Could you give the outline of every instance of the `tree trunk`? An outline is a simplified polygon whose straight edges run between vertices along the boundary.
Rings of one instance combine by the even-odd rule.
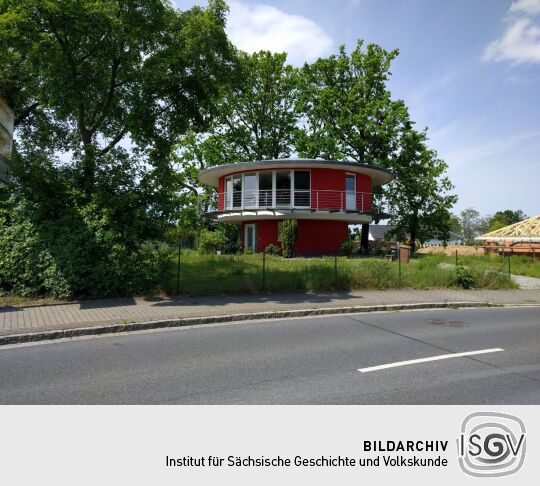
[[[416,242],[416,237],[418,220],[418,216],[416,212],[415,212],[412,217],[411,221],[410,232],[410,238],[411,254],[415,252]]]

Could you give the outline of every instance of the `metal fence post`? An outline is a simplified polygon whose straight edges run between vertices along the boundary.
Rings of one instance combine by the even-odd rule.
[[[180,271],[181,251],[181,245],[179,241],[178,246],[178,250],[177,267],[176,286],[176,295],[180,294],[179,293],[180,287]]]
[[[399,246],[398,247],[398,284],[400,288],[401,286],[401,279],[402,275],[401,262],[401,257],[400,259],[401,254]]]
[[[262,291],[266,290],[265,289],[265,285],[266,261],[265,257],[266,253],[265,248],[262,253]]]
[[[455,263],[457,267],[458,264],[458,251],[456,248],[455,253]]]

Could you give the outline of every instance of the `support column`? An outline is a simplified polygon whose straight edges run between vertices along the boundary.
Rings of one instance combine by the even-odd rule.
[[[361,248],[366,255],[369,251],[369,223],[365,223],[361,225]]]

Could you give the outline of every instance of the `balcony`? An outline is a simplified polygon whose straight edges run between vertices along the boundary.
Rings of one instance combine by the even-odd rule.
[[[329,190],[275,190],[269,189],[267,190],[250,190],[222,193],[218,193],[218,208],[212,207],[207,208],[209,213],[220,213],[259,210],[268,210],[272,211],[281,210],[297,211],[298,210],[332,212],[346,212],[364,214],[371,214],[377,211],[372,202],[373,197],[372,193]]]

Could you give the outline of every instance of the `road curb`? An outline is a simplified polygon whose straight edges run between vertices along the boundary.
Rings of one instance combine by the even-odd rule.
[[[115,324],[37,332],[0,336],[0,346],[33,342],[55,340],[75,337],[110,334],[158,329],[172,328],[240,321],[259,320],[268,320],[288,318],[357,313],[430,309],[492,307],[502,307],[502,305],[484,302],[441,302],[434,303],[394,304],[386,305],[364,306],[332,307],[325,308],[247,313],[212,316],[196,317],[161,320],[122,324]]]

